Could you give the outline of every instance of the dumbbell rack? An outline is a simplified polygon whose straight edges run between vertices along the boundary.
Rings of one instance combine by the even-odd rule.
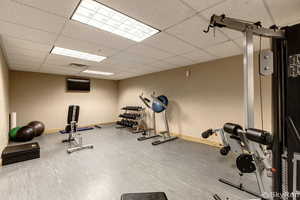
[[[144,112],[145,108],[137,106],[126,106],[122,108],[123,113],[118,116],[122,119],[121,120],[116,122],[117,126],[116,128],[120,129],[123,128],[127,128],[133,133],[137,133],[141,132],[141,129],[140,129],[144,116]]]

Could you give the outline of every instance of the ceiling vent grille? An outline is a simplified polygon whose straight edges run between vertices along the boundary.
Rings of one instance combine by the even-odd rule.
[[[72,67],[85,68],[89,67],[88,66],[84,64],[74,63],[73,63],[68,64]]]

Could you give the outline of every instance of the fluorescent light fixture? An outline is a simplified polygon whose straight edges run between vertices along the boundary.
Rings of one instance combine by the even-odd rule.
[[[118,35],[132,40],[138,42],[140,42],[145,39],[159,32],[159,30],[153,28],[121,13],[102,4],[101,4],[94,0],[82,0],[71,18],[72,19],[92,26],[101,29]]]
[[[115,74],[110,72],[105,72],[90,70],[85,70],[81,72],[86,73],[99,75],[101,75],[110,76]]]
[[[105,59],[107,58],[102,56],[87,53],[74,50],[67,49],[59,47],[54,47],[51,52],[51,54],[56,54],[65,56],[72,57],[80,59],[92,61],[96,62],[100,62]]]

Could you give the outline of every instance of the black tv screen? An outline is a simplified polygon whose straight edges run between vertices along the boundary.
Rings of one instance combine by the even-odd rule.
[[[67,91],[83,91],[87,92],[90,91],[90,80],[88,79],[69,78],[67,78]]]

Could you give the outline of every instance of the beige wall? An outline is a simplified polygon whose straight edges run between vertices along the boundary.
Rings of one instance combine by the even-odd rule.
[[[195,65],[124,80],[118,82],[114,81],[92,79],[92,89],[90,93],[70,93],[65,91],[65,77],[63,76],[36,73],[12,71],[10,77],[11,111],[17,111],[18,125],[23,125],[32,120],[41,120],[47,125],[47,129],[63,128],[66,122],[67,106],[71,104],[77,104],[81,106],[80,121],[80,125],[85,125],[97,123],[102,123],[115,121],[119,112],[120,107],[127,105],[143,105],[137,96],[143,92],[148,96],[154,91],[158,94],[164,94],[169,97],[170,102],[168,115],[170,123],[170,129],[172,133],[199,138],[201,132],[209,128],[217,128],[222,126],[226,122],[232,122],[243,124],[243,100],[242,55]],[[264,125],[264,129],[271,130],[271,77],[262,77],[262,82]],[[255,89],[256,93],[255,106],[255,124],[257,128],[261,128],[259,86],[258,65],[257,54],[255,60],[256,72]],[[163,127],[162,118],[158,114],[157,119],[158,128],[162,131]],[[187,69],[191,69],[191,76],[187,79],[186,74]],[[146,121],[151,125],[151,119],[149,114]],[[212,138],[212,141],[219,141],[219,138]]]
[[[119,86],[119,107],[126,105],[133,105],[142,104],[137,96],[143,92],[148,96],[154,91],[158,94],[164,94],[168,97],[170,102],[168,115],[170,120],[170,129],[172,133],[185,135],[193,137],[199,138],[201,132],[209,128],[216,128],[220,127],[226,122],[233,122],[243,124],[243,83],[242,56],[232,57],[195,65],[188,67],[191,71],[191,75],[188,79],[185,75],[187,67],[177,69],[143,76],[120,81]],[[262,85],[264,113],[264,127],[269,131],[271,126],[271,77],[262,77]],[[257,128],[261,128],[259,88],[259,77],[256,76],[255,88],[256,90],[256,98],[255,105],[256,111],[255,115],[256,119],[255,122]],[[161,118],[157,118],[159,129],[163,128]],[[258,74],[258,60],[256,54],[256,74]],[[218,138],[212,138],[213,141],[219,141]]]
[[[10,82],[11,105],[10,110],[13,112],[17,112],[17,125],[24,125],[33,120],[39,120],[45,123],[47,130],[62,128],[66,125],[67,112],[68,106],[72,104],[80,105],[80,113],[79,126],[100,123],[104,123],[116,121],[117,111],[117,82],[115,81],[91,79],[91,90],[89,93],[73,92],[66,92],[66,77],[64,76],[27,72],[11,71]]]
[[[3,148],[7,145],[8,141],[9,121],[9,93],[8,95],[9,89],[9,82],[8,84],[9,78],[9,71],[0,47],[0,152],[2,152]]]

